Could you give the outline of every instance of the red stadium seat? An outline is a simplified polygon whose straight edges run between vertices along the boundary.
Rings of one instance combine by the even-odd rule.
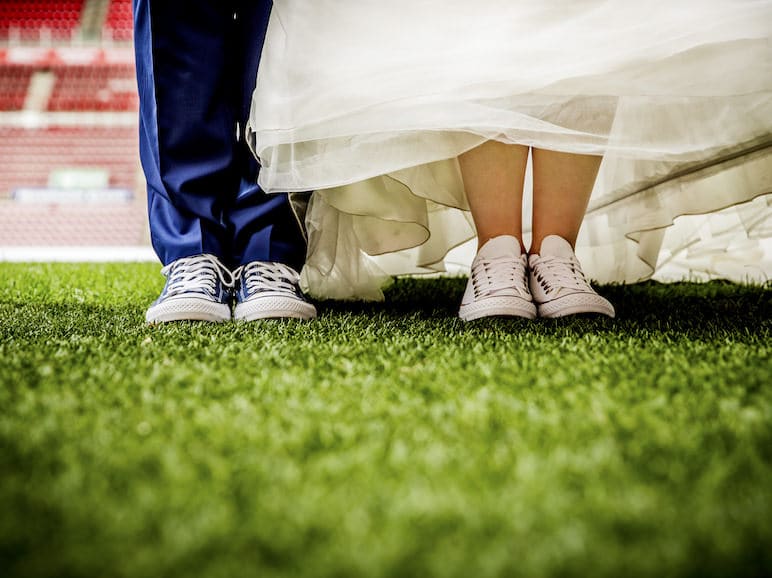
[[[76,167],[85,168],[103,168],[109,170],[109,183],[111,187],[127,189],[133,191],[136,187],[138,171],[138,139],[136,126],[118,126],[114,127],[94,126],[54,127],[35,129],[0,126],[0,157],[3,165],[0,171],[0,198],[8,198],[14,189],[28,187],[46,187],[50,173],[55,169]]]
[[[0,39],[6,39],[16,33],[21,40],[39,40],[42,36],[42,31],[46,31],[55,40],[69,39],[79,24],[84,0],[3,0],[0,4]]]
[[[103,32],[103,36],[119,41],[127,41],[132,39],[133,31],[132,0],[112,0],[106,17]]]
[[[0,111],[17,111],[22,109],[25,101],[26,95],[34,69],[33,67],[21,64],[0,64]]]
[[[77,167],[107,169],[109,173],[109,186],[134,191],[139,173],[136,126],[104,127],[100,126],[58,127],[35,129],[0,126],[0,246],[63,246],[84,245],[97,246],[142,245],[147,244],[146,210],[141,199],[133,202],[69,203],[30,203],[12,202],[8,200],[13,190],[20,188],[47,187],[50,172],[57,169]]]
[[[13,191],[26,188],[47,188],[52,172],[64,169],[98,169],[105,172],[108,187],[139,193],[141,180],[138,149],[136,80],[130,43],[132,36],[132,0],[103,0],[108,5],[101,29],[104,42],[79,38],[85,0],[0,0],[0,112],[5,113],[0,120],[0,246],[29,245],[138,245],[147,243],[146,209],[141,194],[131,202],[116,202],[111,194],[104,195],[102,202],[11,202]],[[29,98],[30,110],[22,112],[35,74],[42,71],[54,73],[53,85],[47,102],[45,77],[41,77],[39,98]],[[25,127],[29,118],[31,125],[42,124],[40,128]],[[49,194],[59,195],[57,188]]]
[[[147,244],[147,221],[146,212],[141,203],[117,204],[37,204],[7,203],[0,212],[0,247],[37,246],[134,246]]]
[[[48,105],[49,111],[136,111],[138,106],[134,66],[130,64],[92,64],[88,65],[57,65],[52,67],[57,79]]]

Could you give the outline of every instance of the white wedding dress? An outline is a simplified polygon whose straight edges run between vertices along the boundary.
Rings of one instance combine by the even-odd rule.
[[[635,282],[667,270],[671,276],[767,280],[772,272],[768,243],[772,228],[772,0],[651,0],[647,2],[588,0],[389,0],[275,0],[246,136],[262,165],[259,181],[267,191],[314,191],[305,216],[309,239],[308,260],[301,277],[302,287],[317,297],[379,299],[382,285],[394,274],[442,271],[448,251],[475,237],[456,156],[490,139],[562,151],[605,155],[576,249],[589,277],[604,282]]]

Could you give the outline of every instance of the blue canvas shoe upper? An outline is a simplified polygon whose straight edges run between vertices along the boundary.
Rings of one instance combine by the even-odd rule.
[[[298,286],[299,275],[293,268],[280,263],[255,261],[239,267],[234,273],[235,285],[235,299],[237,304],[262,296],[275,295],[295,298],[306,301]]]
[[[173,321],[195,320],[219,322],[231,319],[231,303],[234,278],[228,269],[213,255],[203,254],[178,259],[163,268],[162,272],[166,277],[166,282],[160,296],[149,308],[146,315],[146,321],[151,324]]]
[[[183,297],[187,298],[195,297],[222,304],[230,304],[234,281],[231,272],[212,255],[203,254],[179,259],[164,267],[161,272],[167,277],[166,283],[162,292],[155,304],[170,299]]]
[[[245,321],[268,318],[283,318],[310,319],[316,316],[316,310],[313,304],[307,301],[300,290],[298,283],[300,275],[293,269],[283,263],[254,261],[240,267],[234,272],[236,305],[234,311],[234,319]]]

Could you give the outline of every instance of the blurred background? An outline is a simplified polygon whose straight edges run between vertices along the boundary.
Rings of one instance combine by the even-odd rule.
[[[138,158],[138,106],[132,38],[132,0],[0,0],[0,261],[94,260],[98,261],[156,260],[149,244],[144,183]],[[704,279],[717,275],[735,279],[766,281],[772,276],[772,219],[768,218],[772,196],[766,195],[738,207],[730,207],[712,215],[684,215],[665,231],[665,246],[676,247],[676,252],[661,251],[655,280]],[[473,241],[452,252],[445,261],[450,272],[467,272],[475,246]]]
[[[0,0],[0,259],[15,260],[57,259],[61,255],[99,260],[154,259],[147,232],[144,188],[138,157],[137,132],[137,99],[132,37],[132,0]]]

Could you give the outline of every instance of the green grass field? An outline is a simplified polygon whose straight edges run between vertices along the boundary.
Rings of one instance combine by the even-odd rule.
[[[761,576],[772,571],[772,364],[770,360],[771,289],[722,283],[602,287],[617,308],[619,319],[489,320],[466,325],[455,318],[463,279],[400,280],[389,290],[384,304],[321,304],[318,321],[211,325],[190,323],[150,328],[143,323],[144,311],[163,285],[156,265],[0,265],[0,576],[210,577],[507,576]]]

